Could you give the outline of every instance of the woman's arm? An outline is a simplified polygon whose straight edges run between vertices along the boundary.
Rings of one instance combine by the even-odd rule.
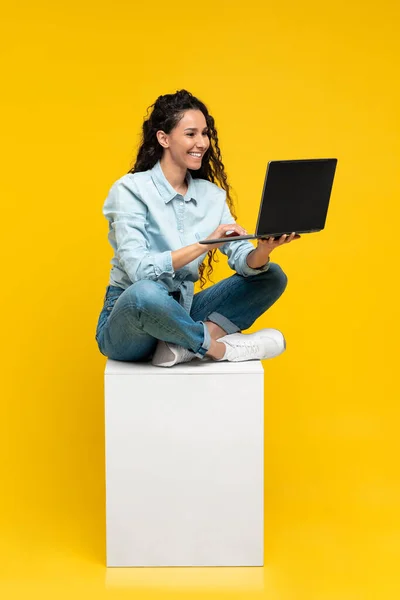
[[[227,255],[230,268],[239,274],[245,277],[263,272],[269,269],[269,263],[268,256],[260,258],[260,253],[256,251],[252,243],[248,240],[240,240],[224,244],[220,249],[223,254]],[[236,223],[225,200],[224,202],[224,206],[221,220],[225,223]]]
[[[115,255],[120,265],[132,282],[144,279],[158,280],[162,276],[174,277],[174,271],[172,263],[171,251],[158,252],[151,250],[146,231],[147,217],[147,207],[142,201],[135,189],[135,184],[130,180],[124,179],[116,182],[111,188],[103,207],[103,213],[109,222],[109,240],[115,251]]]
[[[172,258],[172,263],[174,271],[181,269],[184,266],[201,256],[205,251],[205,247],[197,243],[195,243],[171,252]]]
[[[190,262],[194,260],[206,252],[219,248],[227,242],[219,242],[221,243],[207,244],[202,244],[196,243],[171,252],[174,269],[179,269]],[[235,222],[231,223],[221,224],[205,239],[219,239],[224,237],[228,231],[232,231],[232,235],[245,235],[246,231],[239,225]]]

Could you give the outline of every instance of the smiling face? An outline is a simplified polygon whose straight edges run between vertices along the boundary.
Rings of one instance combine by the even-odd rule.
[[[202,163],[202,159],[210,144],[209,138],[207,134],[208,130],[206,120],[203,114],[200,110],[190,109],[186,111],[181,119],[170,133],[166,134],[162,131],[157,131],[157,136],[159,143],[163,146],[164,150],[163,154],[168,153],[171,161],[180,167],[195,170],[200,168]]]

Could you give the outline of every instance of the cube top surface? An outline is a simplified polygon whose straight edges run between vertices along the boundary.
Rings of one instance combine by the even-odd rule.
[[[140,374],[153,375],[204,374],[240,374],[244,373],[251,374],[263,374],[264,370],[260,360],[255,360],[239,362],[231,362],[225,361],[217,362],[211,359],[205,359],[195,358],[191,362],[178,364],[168,368],[162,367],[157,367],[148,362],[130,362],[107,359],[105,370],[105,375],[135,375]]]

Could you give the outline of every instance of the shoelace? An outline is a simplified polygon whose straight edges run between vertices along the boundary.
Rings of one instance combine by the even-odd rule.
[[[233,344],[229,344],[229,342],[224,342],[228,345],[233,349],[240,348],[241,352],[243,350],[245,351],[243,353],[245,357],[253,356],[255,354],[259,353],[260,349],[259,345],[250,340],[245,340],[247,341],[240,342],[236,342]]]

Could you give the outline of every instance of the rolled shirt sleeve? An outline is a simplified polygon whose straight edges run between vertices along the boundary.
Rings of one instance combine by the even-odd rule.
[[[151,250],[146,231],[147,214],[148,208],[136,192],[132,182],[127,185],[126,181],[119,180],[114,183],[109,192],[103,207],[103,213],[109,223],[109,240],[114,249],[116,258],[119,264],[133,283],[143,279],[157,280],[162,276],[174,275],[171,251],[155,252]]]
[[[228,242],[219,248],[220,251],[228,257],[228,263],[231,269],[244,277],[258,274],[267,271],[270,265],[270,262],[257,269],[251,268],[247,263],[246,259],[249,253],[255,249],[251,242],[247,240],[238,240],[236,241]],[[235,223],[235,220],[232,215],[226,200],[226,194],[224,191],[224,206],[220,224],[226,224]]]

